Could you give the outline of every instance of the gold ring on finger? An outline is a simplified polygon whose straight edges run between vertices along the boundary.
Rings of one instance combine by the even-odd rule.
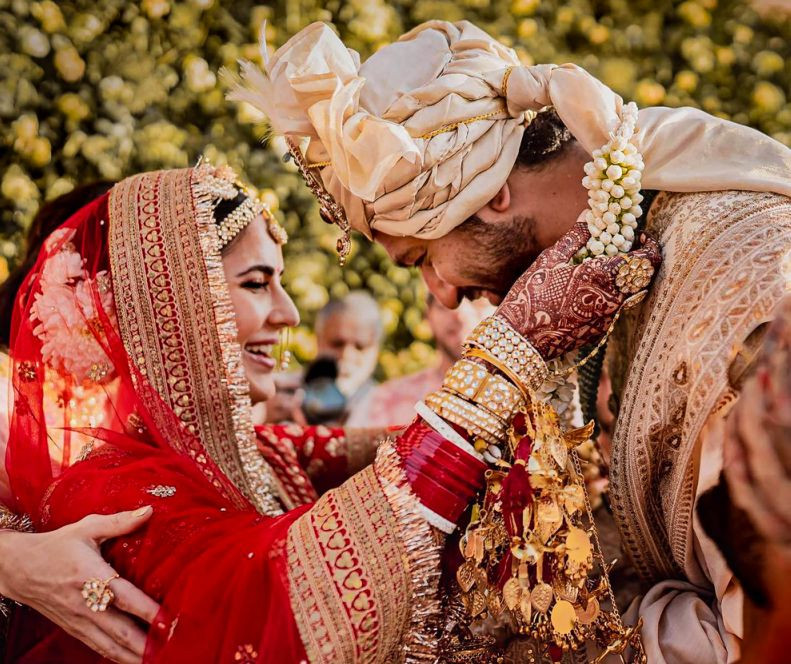
[[[116,596],[108,585],[114,580],[121,576],[116,573],[107,580],[103,580],[96,578],[89,579],[83,584],[81,594],[85,601],[87,607],[94,612],[105,612]]]
[[[618,268],[615,282],[617,287],[621,293],[628,295],[634,294],[646,288],[650,283],[654,273],[654,268],[650,261],[646,258],[642,257],[627,256],[624,261]]]

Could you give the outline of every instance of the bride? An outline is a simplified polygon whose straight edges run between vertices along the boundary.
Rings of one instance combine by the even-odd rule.
[[[37,531],[50,531],[95,514],[154,508],[143,528],[106,542],[101,551],[121,577],[83,579],[62,591],[78,594],[98,617],[112,604],[120,584],[130,582],[162,604],[147,636],[145,662],[333,662],[419,660],[432,658],[436,641],[430,617],[436,612],[441,546],[481,486],[486,465],[472,447],[471,427],[451,426],[428,408],[398,437],[382,444],[371,465],[372,443],[356,445],[339,431],[253,428],[250,401],[265,401],[272,393],[273,347],[280,329],[297,323],[297,313],[281,282],[283,230],[236,182],[231,172],[204,164],[193,169],[148,173],[128,178],[72,217],[49,238],[16,299],[11,351],[15,400],[6,461],[17,514],[30,513]],[[551,332],[524,300],[551,304],[559,289],[565,297],[590,284],[608,295],[577,317],[565,345],[573,348],[589,341],[611,318],[624,298],[614,284],[620,257],[572,267],[567,261],[588,238],[578,226],[529,270],[552,278],[522,278],[504,304],[524,312],[507,323],[528,340]],[[9,639],[9,662],[95,661],[98,655],[30,611],[17,615]],[[101,416],[87,425],[78,425],[82,393],[90,393]],[[313,484],[321,473],[337,486],[319,498]],[[637,250],[657,261],[655,246]]]

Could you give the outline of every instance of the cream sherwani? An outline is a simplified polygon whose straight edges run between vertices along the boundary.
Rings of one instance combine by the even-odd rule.
[[[736,662],[742,633],[742,591],[715,545],[704,532],[694,510],[699,496],[717,482],[722,466],[726,419],[737,397],[745,356],[789,287],[788,258],[791,247],[791,199],[775,194],[727,191],[710,193],[660,194],[652,207],[647,225],[662,243],[664,261],[649,299],[620,326],[613,341],[613,381],[620,403],[613,443],[612,478],[613,509],[627,554],[644,578],[655,583],[631,608],[629,618],[642,617],[644,647],[651,664]]]

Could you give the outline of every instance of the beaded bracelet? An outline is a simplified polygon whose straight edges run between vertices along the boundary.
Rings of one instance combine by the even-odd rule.
[[[506,375],[517,383],[523,392],[534,391],[543,383],[549,372],[546,364],[536,349],[504,320],[497,316],[491,316],[480,322],[465,342],[466,355],[470,355],[469,351],[478,348],[507,368]]]
[[[458,425],[475,437],[482,439],[491,445],[499,446],[506,438],[507,423],[488,411],[444,389],[428,395],[425,399],[425,404],[438,415],[448,421]]]

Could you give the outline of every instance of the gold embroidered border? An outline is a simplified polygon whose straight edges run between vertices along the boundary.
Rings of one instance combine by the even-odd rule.
[[[197,235],[208,287],[208,301],[213,313],[210,328],[210,348],[220,350],[219,354],[213,353],[213,369],[219,374],[221,386],[225,389],[219,421],[218,436],[212,440],[217,455],[209,448],[213,458],[224,457],[222,468],[262,514],[275,515],[284,512],[278,501],[279,485],[275,481],[270,468],[259,452],[254,431],[248,381],[244,373],[241,352],[237,338],[236,316],[231,300],[221,258],[221,241],[214,221],[210,194],[203,185],[202,177],[214,171],[210,165],[204,164],[191,170],[191,189],[197,227]]]
[[[298,520],[289,531],[288,551],[291,604],[311,663],[420,661],[433,644],[431,637],[423,635],[428,614],[436,612],[436,590],[439,572],[439,549],[428,526],[415,509],[414,498],[405,492],[405,479],[396,465],[392,447],[387,443],[378,455],[376,464],[357,474],[340,487],[325,494],[312,509]]]
[[[121,337],[137,369],[146,379],[140,390],[154,388],[162,400],[146,399],[160,433],[175,442],[184,439],[170,411],[175,413],[182,427],[198,438],[184,451],[193,457],[213,484],[241,506],[245,502],[226,484],[227,480],[213,472],[206,453],[216,462],[235,486],[262,511],[271,513],[279,510],[263,498],[261,485],[267,476],[262,467],[257,480],[247,473],[265,465],[257,451],[250,417],[248,389],[239,368],[240,358],[234,362],[231,356],[239,353],[235,340],[235,325],[219,254],[219,245],[207,205],[194,191],[193,168],[142,174],[128,178],[114,187],[110,197],[110,255],[112,280]],[[248,461],[250,445],[256,459]]]
[[[617,333],[612,351],[630,359],[613,442],[611,493],[614,515],[629,553],[640,573],[648,580],[681,575],[688,553],[696,479],[694,462],[697,440],[704,423],[728,389],[728,367],[751,330],[767,319],[786,288],[778,267],[784,251],[788,251],[791,228],[791,203],[782,196],[744,192],[718,192],[687,194],[661,194],[655,202],[649,226],[659,232],[665,260],[648,299]]]

